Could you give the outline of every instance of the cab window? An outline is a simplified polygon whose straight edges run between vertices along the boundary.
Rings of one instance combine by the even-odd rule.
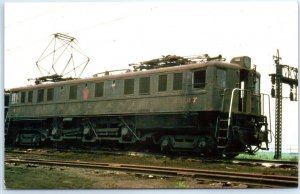
[[[222,88],[226,87],[226,70],[224,69],[217,69],[217,86],[220,87],[224,87]]]
[[[257,77],[256,76],[255,81],[254,94],[259,94],[260,92],[260,79],[261,78]]]
[[[205,88],[206,75],[206,71],[204,70],[200,70],[198,71],[194,71],[193,80],[193,88]]]

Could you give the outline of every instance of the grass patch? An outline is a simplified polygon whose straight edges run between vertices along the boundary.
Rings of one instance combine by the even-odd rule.
[[[274,152],[258,152],[254,155],[245,154],[241,154],[235,158],[239,159],[247,159],[268,160],[274,160]],[[290,161],[297,162],[298,160],[298,154],[296,154],[282,153],[282,158],[280,159],[286,161]]]
[[[63,189],[78,188],[78,189],[82,188],[87,188],[91,187],[92,183],[84,178],[73,175],[65,172],[61,169],[55,170],[56,169],[50,170],[51,169],[30,168],[12,167],[5,165],[5,185],[7,189]]]
[[[175,187],[176,188],[181,189],[188,188],[187,184],[186,186],[184,182],[178,182]]]

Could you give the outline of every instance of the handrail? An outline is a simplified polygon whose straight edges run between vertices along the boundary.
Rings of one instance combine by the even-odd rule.
[[[252,93],[251,92],[253,91],[249,90],[237,88],[235,88],[232,90],[230,104],[229,109],[228,124],[228,126],[230,126],[231,120],[232,111],[232,107],[234,92],[237,91],[244,91]],[[251,100],[250,101],[251,103]]]
[[[269,116],[268,115],[269,119],[269,123],[270,129],[272,129],[271,124],[271,117],[270,102],[270,95],[269,94],[261,93],[260,93],[262,96],[263,104],[262,102],[263,107],[263,111],[260,112],[262,113],[260,114],[265,115],[264,112],[265,112],[264,109],[264,98],[265,100],[264,96],[267,96],[268,98],[268,104],[269,112],[268,110]]]
[[[268,110],[268,115],[269,119],[267,120],[269,123],[270,129],[272,129],[271,118],[270,101],[270,94],[260,93],[261,100],[259,105],[263,107],[260,107],[260,114],[266,117],[268,116],[266,115],[265,114],[265,96],[267,96]],[[247,97],[249,92],[250,93],[250,97],[253,92],[253,91],[245,89],[235,88],[233,90],[232,88],[230,103],[229,107],[228,120],[228,127],[230,126],[232,118],[232,114],[233,110],[232,110],[234,94],[236,91],[247,92]],[[224,107],[225,96],[226,91],[230,90],[229,88],[225,88],[224,90],[222,102],[221,110],[223,113]],[[250,110],[252,106],[251,100],[252,101],[250,98]],[[268,142],[266,142],[267,150],[268,148]],[[266,126],[266,133],[269,131]]]

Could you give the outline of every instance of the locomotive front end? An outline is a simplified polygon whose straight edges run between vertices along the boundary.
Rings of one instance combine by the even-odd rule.
[[[228,153],[232,153],[247,152],[252,154],[261,149],[268,149],[268,142],[269,144],[268,135],[269,130],[268,127],[268,117],[264,114],[268,111],[265,110],[265,104],[270,104],[270,100],[269,96],[260,92],[260,75],[256,70],[256,68],[251,69],[251,58],[246,56],[241,57],[235,57],[229,63],[238,65],[240,68],[236,70],[235,76],[231,77],[231,83],[236,85],[229,86],[223,90],[222,103],[221,111],[217,121],[216,132],[216,137],[218,144],[218,148]]]

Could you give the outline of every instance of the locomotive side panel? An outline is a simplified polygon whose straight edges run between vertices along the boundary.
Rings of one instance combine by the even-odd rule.
[[[184,96],[182,92],[181,92],[177,94],[172,94],[161,96],[154,96],[135,98],[125,98],[111,99],[92,101],[67,101],[69,102],[51,104],[51,103],[46,104],[28,105],[11,106],[9,113],[9,118],[28,118],[51,117],[62,116],[60,117],[83,116],[90,116],[109,115],[132,114],[174,113],[179,112],[187,112],[187,104],[192,103],[194,107],[195,105],[194,110],[206,110],[206,93],[197,95],[192,95]],[[197,99],[194,97],[197,96]]]
[[[96,84],[99,82],[91,82],[79,84],[61,85],[54,87],[51,95],[48,94],[51,88],[34,89],[31,102],[28,101],[28,96],[30,91],[22,91],[15,93],[19,96],[25,92],[26,98],[22,103],[19,99],[15,104],[11,104],[10,117],[19,118],[54,117],[59,115],[64,117],[77,116],[97,115],[136,114],[163,113],[172,113],[177,112],[214,110],[214,104],[211,97],[212,93],[211,72],[204,69],[207,75],[202,88],[193,88],[190,77],[194,73],[190,71],[169,73],[167,77],[166,91],[159,91],[158,75],[154,75],[134,78],[126,78],[134,80],[134,93],[127,95],[124,94],[124,85],[125,79],[108,80],[103,82],[102,94],[98,97],[95,97],[96,93]],[[141,86],[143,78],[149,78],[149,83],[147,93],[141,93],[142,88]],[[176,78],[179,74],[181,79]]]

